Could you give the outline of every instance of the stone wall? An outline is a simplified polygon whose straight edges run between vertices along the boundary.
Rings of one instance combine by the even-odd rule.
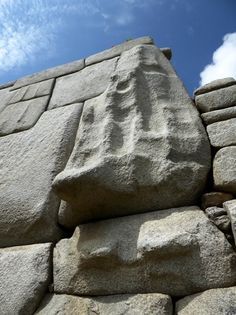
[[[122,44],[87,58],[25,77],[0,87],[0,310],[0,314],[12,315],[19,314],[99,314],[103,315],[172,314],[236,314],[236,254],[235,250],[236,230],[236,172],[234,166],[236,162],[236,81],[231,78],[215,81],[196,90],[194,102],[189,96],[170,63],[171,50],[167,48],[158,49],[150,37],[142,37]]]

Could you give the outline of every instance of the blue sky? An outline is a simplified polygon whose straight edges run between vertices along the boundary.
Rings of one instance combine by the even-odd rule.
[[[89,0],[85,1],[79,0],[0,0],[0,83],[4,83],[41,70],[82,58],[111,47],[125,40],[147,35],[152,36],[159,47],[171,47],[173,52],[172,63],[190,93],[201,84],[206,83],[219,77],[232,76],[236,77],[236,0]]]

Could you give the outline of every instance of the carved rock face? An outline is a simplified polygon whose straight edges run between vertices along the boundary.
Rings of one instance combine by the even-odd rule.
[[[54,292],[77,295],[99,295],[132,293],[160,292],[171,295],[182,296],[191,294],[211,288],[234,285],[236,280],[236,254],[220,230],[211,223],[201,210],[196,207],[186,207],[182,208],[159,211],[107,220],[81,225],[77,227],[72,238],[61,240],[54,249]]]
[[[170,64],[158,48],[149,45],[137,46],[121,55],[115,73],[111,76],[109,85],[106,91],[99,96],[85,102],[82,116],[74,149],[64,171],[57,176],[54,182],[54,187],[61,198],[69,203],[74,211],[74,225],[87,220],[109,217],[192,204],[204,186],[206,178],[210,165],[210,153],[208,141],[197,111],[194,107],[183,86]]]

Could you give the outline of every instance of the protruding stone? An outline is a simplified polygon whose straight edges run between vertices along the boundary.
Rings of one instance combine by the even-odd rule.
[[[207,126],[207,132],[212,146],[217,148],[229,146],[234,145],[236,145],[236,118],[232,118],[224,121],[217,122]]]
[[[227,212],[229,216],[231,222],[231,226],[234,238],[234,242],[236,246],[236,200],[232,200],[225,202],[223,206],[225,207],[224,208]]]
[[[227,216],[227,211],[222,208],[217,207],[213,206],[215,207],[210,207],[205,210],[205,212],[207,216],[219,229],[225,233],[230,233],[231,229],[231,224],[228,214]]]
[[[94,55],[88,57],[85,61],[86,66],[103,61],[109,59],[119,56],[122,53],[133,48],[134,47],[138,45],[148,44],[153,45],[154,43],[152,38],[148,36],[144,36],[133,40],[128,40],[122,43],[111,48],[98,53]]]
[[[213,176],[215,189],[227,192],[234,194],[236,194],[236,146],[229,146],[231,147],[226,147],[219,150],[216,154],[213,161]]]
[[[212,112],[203,113],[201,116],[205,124],[208,125],[216,122],[221,121],[227,120],[232,118],[236,118],[236,106],[234,106],[227,108],[218,110],[210,111]]]
[[[7,105],[4,110],[0,114],[0,136],[9,135],[9,134],[29,129],[33,127],[36,123],[45,110],[49,100],[49,96],[44,96],[37,98],[20,102],[15,104]]]
[[[35,73],[31,75],[27,76],[24,77],[16,81],[14,85],[11,89],[12,90],[35,83],[65,75],[75,72],[76,72],[83,69],[85,65],[84,63],[84,59],[80,60],[78,60],[73,62],[62,65],[56,67],[50,68],[41,72]]]
[[[171,65],[158,48],[150,45],[136,47],[122,54],[119,60],[116,72],[111,77],[109,86],[103,94],[85,102],[84,108],[73,152],[64,171],[57,176],[54,182],[54,186],[59,196],[69,203],[74,212],[73,220],[75,226],[79,223],[93,219],[106,218],[179,206],[193,204],[204,187],[211,160],[208,140],[197,111]],[[71,88],[68,84],[68,95]]]
[[[222,192],[208,192],[210,193],[206,193],[202,196],[201,203],[201,208],[205,210],[206,208],[213,207],[222,207],[223,203],[226,201],[233,199],[233,195],[228,193]]]
[[[128,295],[129,294],[89,298],[67,295],[47,295],[40,307],[36,312],[35,315],[53,315],[57,314],[64,315],[72,315],[79,314],[83,315],[87,314],[118,315],[125,314],[160,315],[172,315],[172,303],[171,299],[168,295],[154,293],[146,294]]]
[[[228,78],[218,79],[213,81],[200,87],[194,91],[194,95],[198,95],[206,93],[223,88],[236,84],[236,80],[232,77],[226,77]]]
[[[234,285],[236,281],[236,254],[222,232],[212,224],[202,211],[196,207],[187,207],[183,208],[151,212],[144,214],[123,217],[82,225],[77,227],[71,239],[61,240],[54,249],[54,289],[56,293],[82,295],[105,295],[125,293],[133,293],[160,292],[174,296],[184,296],[211,288]]]
[[[21,314],[33,314],[46,292],[49,284],[52,279],[52,269],[51,244],[45,243],[47,244],[37,244],[26,246],[22,246],[0,249],[0,315]]]
[[[234,84],[234,85],[216,90],[211,92],[196,96],[195,101],[196,104],[199,110],[204,113],[205,112],[211,111],[219,109],[226,108],[231,106],[235,106],[236,102],[236,84]]]
[[[58,107],[77,102],[81,102],[94,97],[104,92],[108,85],[109,79],[111,75],[115,70],[118,58],[114,58],[94,65],[92,65],[80,71],[57,79],[53,93],[50,101],[49,108],[50,109]]]
[[[67,107],[45,112],[34,127],[26,131],[9,135],[0,138],[0,161],[1,165],[0,188],[0,247],[52,241],[58,240],[61,235],[61,231],[57,223],[57,214],[60,201],[53,192],[51,187],[54,177],[64,168],[73,147],[76,132],[81,111],[81,106],[76,105],[72,105]]]
[[[231,287],[229,288],[221,288],[208,290],[204,292],[188,296],[176,302],[176,310],[175,314],[178,315],[232,315],[236,314],[236,287]]]

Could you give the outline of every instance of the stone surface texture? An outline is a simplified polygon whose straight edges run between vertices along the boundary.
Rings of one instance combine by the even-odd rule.
[[[190,296],[184,298],[180,300],[176,303],[176,315],[232,315],[236,314],[236,287],[232,287],[228,288],[223,288],[207,290],[207,291]]]
[[[214,206],[218,207],[222,207],[223,203],[226,201],[233,199],[233,195],[228,193],[223,192],[219,192],[215,191],[215,192],[204,193],[201,199],[201,206],[203,210],[204,210],[209,207],[214,207]]]
[[[45,243],[47,244],[38,244],[0,249],[0,315],[13,315],[17,314],[24,315],[33,314],[47,290],[47,288],[51,280],[51,271],[52,267],[51,254],[51,244]]]
[[[65,315],[71,315],[78,314],[83,315],[87,314],[106,315],[142,315],[172,315],[172,302],[170,297],[166,295],[153,293],[154,294],[122,295],[116,295],[110,296],[89,298],[66,295],[58,295],[56,294],[47,296],[40,307],[35,314],[40,315],[58,315],[56,314]]]
[[[194,96],[206,93],[226,87],[236,84],[236,80],[235,79],[231,77],[226,77],[228,78],[218,79],[213,81],[200,87],[194,91]]]
[[[217,229],[208,219],[201,210],[196,207],[185,207],[187,208],[172,209],[147,213],[102,221],[83,225],[77,227],[71,239],[61,240],[54,249],[54,289],[57,293],[81,295],[101,295],[125,293],[135,293],[160,292],[175,296],[182,296],[220,286],[228,286],[236,284],[236,254],[222,232]]]
[[[45,112],[34,127],[29,130],[19,133],[13,134],[0,138],[0,159],[1,163],[0,176],[0,247],[50,241],[58,239],[60,234],[60,230],[57,224],[57,213],[60,201],[53,192],[51,186],[54,178],[64,167],[72,149],[80,115],[81,110],[81,106],[76,105],[72,105],[65,108],[60,108],[53,111]]]
[[[231,224],[229,216],[227,215],[227,211],[222,208],[218,207],[210,207],[206,209],[205,212],[207,216],[222,232],[226,233],[230,233],[231,229]]]
[[[209,92],[205,94],[199,95],[195,97],[195,101],[197,106],[202,113],[210,111],[224,108],[236,105],[236,84],[234,84],[234,85]]]
[[[213,163],[213,173],[214,185],[215,189],[227,192],[234,194],[236,194],[236,146],[230,146],[221,149],[217,152],[214,158]]]
[[[201,116],[205,124],[208,125],[216,122],[221,121],[227,120],[232,118],[236,118],[236,106],[232,106],[232,107],[216,110],[204,113]]]
[[[0,89],[0,119],[1,117],[1,113],[5,108],[7,105],[8,101],[10,97],[10,93],[9,88],[3,88],[5,89]],[[0,127],[1,129],[1,124]]]
[[[227,212],[230,219],[232,231],[233,233],[235,246],[236,244],[236,200],[232,200],[225,202],[223,206],[225,207],[224,208]]]
[[[210,153],[208,140],[197,111],[169,62],[164,56],[159,49],[151,45],[141,45],[123,53],[120,58],[115,71],[105,92],[98,96],[85,102],[82,116],[73,152],[64,171],[57,176],[54,182],[55,190],[61,198],[69,203],[74,212],[74,226],[81,222],[91,220],[172,207],[193,204],[204,187],[210,164]]]
[[[234,145],[236,145],[236,118],[232,118],[224,121],[216,122],[212,124],[207,126],[207,130],[211,145],[214,147],[218,148],[223,147]]]

